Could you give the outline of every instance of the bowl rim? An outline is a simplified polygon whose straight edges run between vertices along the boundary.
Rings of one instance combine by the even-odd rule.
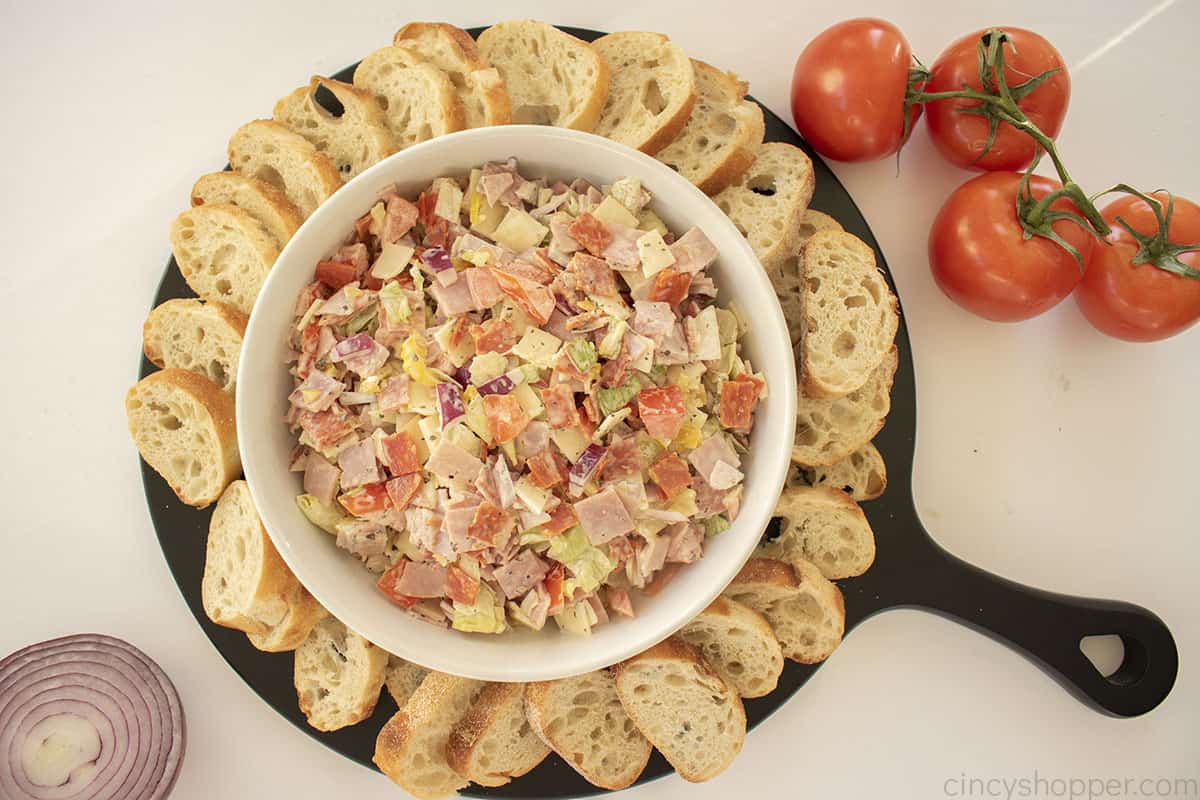
[[[594,134],[561,128],[535,125],[507,125],[464,130],[419,143],[387,157],[344,184],[305,220],[281,251],[263,283],[251,313],[243,339],[243,356],[239,362],[235,411],[245,479],[257,509],[265,508],[256,458],[246,456],[256,448],[254,429],[247,418],[254,404],[248,399],[263,382],[246,373],[252,360],[245,357],[261,338],[265,343],[278,335],[257,312],[286,273],[302,267],[290,263],[328,219],[341,216],[353,193],[346,188],[366,184],[393,183],[411,178],[396,175],[403,165],[466,140],[510,137],[566,141],[583,150],[607,150],[655,174],[655,180],[670,185],[670,192],[688,192],[713,205],[719,225],[734,233],[736,253],[722,247],[721,258],[755,267],[750,278],[773,299],[766,309],[754,307],[756,335],[763,336],[762,348],[771,353],[773,337],[786,344],[787,357],[775,361],[769,381],[773,396],[782,391],[782,407],[774,413],[794,420],[796,403],[796,370],[784,314],[769,281],[748,241],[708,196],[668,166],[632,148]],[[720,595],[752,555],[758,539],[747,535],[745,543],[706,590],[694,592],[669,615],[670,624],[635,626],[639,619],[620,621],[631,632],[609,648],[586,647],[593,637],[581,637],[554,649],[574,653],[567,667],[547,668],[477,659],[467,663],[437,650],[414,659],[403,653],[395,654],[432,669],[481,680],[498,681],[550,680],[604,668],[640,653],[677,632]],[[260,520],[280,556],[302,584],[330,613],[353,630],[359,630],[339,593],[323,582],[292,546],[282,523],[259,511]],[[765,442],[760,434],[752,445],[765,451],[754,458],[768,460],[767,476],[773,479],[756,485],[755,493],[769,491],[768,497],[777,497],[782,488],[790,461],[790,437],[781,443]],[[774,503],[762,503],[755,526],[760,533],[769,521]],[[736,526],[749,511],[750,487],[748,480]],[[547,656],[543,647],[535,651],[544,662],[556,664],[564,659]],[[447,628],[448,635],[465,635]],[[430,181],[440,175],[421,176]],[[356,216],[366,212],[356,208]]]

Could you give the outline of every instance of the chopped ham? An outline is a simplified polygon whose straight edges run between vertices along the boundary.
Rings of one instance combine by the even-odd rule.
[[[724,486],[718,486],[713,480],[713,471],[719,461],[730,467],[736,468],[740,467],[740,459],[724,435],[718,433],[707,438],[687,456],[689,461],[700,477],[714,489],[727,489],[731,484]]]
[[[665,563],[670,544],[670,540],[668,536],[653,533],[637,552],[637,566],[641,577],[645,580],[662,568]]]
[[[610,585],[606,589],[606,599],[609,607],[614,612],[633,619],[636,616],[629,593],[625,588]]]
[[[375,444],[373,439],[367,438],[340,452],[338,459],[338,465],[342,472],[340,483],[343,489],[347,489],[368,484],[380,482],[381,478],[375,453]]]
[[[337,536],[336,543],[338,547],[346,550],[364,560],[381,555],[386,551],[388,540],[386,530],[383,526],[373,522],[362,520],[353,520],[340,523],[337,527]]]
[[[602,259],[580,252],[574,255],[568,265],[568,269],[575,277],[579,289],[587,294],[608,297],[616,297],[618,293],[614,272],[608,264]]]
[[[303,483],[305,493],[312,495],[320,502],[325,505],[332,505],[338,490],[342,471],[319,454],[313,451],[309,451],[306,458]]]
[[[654,355],[654,364],[659,365],[668,365],[687,364],[691,359],[691,354],[683,324],[679,322],[675,322],[669,332],[660,341]]]
[[[435,598],[444,596],[447,568],[430,562],[410,561],[405,566],[396,587],[397,591],[406,596],[421,598]]]
[[[402,410],[408,406],[409,400],[409,385],[411,380],[408,375],[402,374],[397,376],[390,377],[383,381],[377,400],[378,409],[384,413],[391,413]]]
[[[666,558],[668,562],[685,563],[692,563],[702,557],[703,543],[703,534],[698,528],[686,521],[670,525],[665,531],[670,540]]]
[[[467,280],[455,282],[449,286],[436,285],[432,286],[432,292],[436,301],[439,314],[448,319],[475,310],[476,305]]]
[[[631,516],[636,516],[640,513],[645,514],[649,513],[652,509],[645,509],[649,499],[646,492],[644,481],[638,476],[632,476],[614,482],[610,484],[616,491]]]
[[[518,461],[524,462],[549,448],[550,444],[550,428],[546,421],[532,420],[516,438],[515,445]]]
[[[701,477],[697,476],[692,483],[696,494],[697,517],[702,519],[726,512],[725,500],[729,490],[717,490],[712,487]]]
[[[513,598],[522,596],[542,581],[549,570],[549,565],[533,551],[527,549],[521,551],[515,558],[495,568],[493,574],[506,597]]]
[[[320,412],[329,409],[342,393],[345,387],[343,383],[332,378],[319,370],[312,370],[304,381],[289,395],[289,400],[292,405],[310,412]]]
[[[681,272],[694,273],[706,268],[714,262],[719,254],[716,248],[704,233],[698,227],[693,227],[682,236],[669,246],[671,251],[676,260],[675,269]]]
[[[385,220],[381,235],[382,240],[389,243],[395,243],[407,235],[417,221],[418,215],[418,210],[415,204],[397,195],[395,195],[387,199]]]
[[[475,310],[492,309],[504,296],[491,270],[474,268],[465,270],[463,274]]]
[[[657,347],[676,325],[676,319],[671,307],[667,303],[644,300],[639,300],[634,303],[635,312],[631,325],[635,332],[652,340]]]
[[[611,486],[592,496],[575,502],[572,507],[590,541],[594,544],[599,545],[634,529],[633,521],[620,497]]]
[[[351,371],[363,377],[375,374],[383,367],[391,356],[391,350],[372,339],[370,348],[372,349],[343,358],[342,363]]]
[[[462,553],[478,549],[479,544],[469,541],[469,529],[477,509],[482,501],[478,496],[469,496],[454,501],[447,506],[442,519],[442,529],[448,537],[455,552]]]
[[[551,233],[550,251],[569,255],[581,249],[581,245],[569,235],[569,228],[573,221],[572,217],[564,212],[559,212],[552,215],[549,219],[549,226]]]
[[[359,241],[339,248],[334,255],[332,260],[352,265],[358,277],[362,276],[370,266],[369,254],[367,246]]]
[[[500,507],[506,510],[511,509],[515,502],[515,485],[510,472],[503,456],[498,456],[492,470]]]
[[[551,604],[551,597],[543,582],[533,588],[534,599],[526,609],[524,601],[522,606],[532,626],[539,631],[545,624]]]
[[[443,484],[459,481],[473,482],[483,468],[483,462],[462,448],[447,440],[442,440],[431,454],[425,466],[426,470],[439,478]]]
[[[607,457],[603,466],[602,475],[605,480],[612,480],[632,475],[640,475],[642,467],[640,450],[635,439],[630,437],[622,439],[614,439],[608,448]]]
[[[640,266],[641,258],[636,242],[645,232],[636,228],[629,227],[619,223],[614,223],[607,226],[612,238],[601,254],[604,259],[618,269],[630,269]]]

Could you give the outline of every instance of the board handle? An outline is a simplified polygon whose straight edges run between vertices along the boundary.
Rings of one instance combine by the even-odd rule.
[[[1101,711],[1117,717],[1134,717],[1151,711],[1168,696],[1178,673],[1178,652],[1173,636],[1160,618],[1147,609],[1125,602],[1058,594],[1019,584],[972,565],[943,549],[921,529],[928,546],[919,569],[911,570],[905,585],[905,600],[894,605],[923,608],[962,622],[1014,648],[1041,667],[1083,701]],[[1104,677],[1079,646],[1087,636],[1118,635],[1124,647],[1123,661],[1113,674]]]

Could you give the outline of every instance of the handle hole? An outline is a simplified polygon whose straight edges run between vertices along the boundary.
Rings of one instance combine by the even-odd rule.
[[[1115,686],[1130,686],[1136,684],[1145,676],[1148,666],[1147,650],[1141,642],[1131,637],[1116,634],[1085,636],[1080,641],[1080,650],[1092,663],[1100,674]]]

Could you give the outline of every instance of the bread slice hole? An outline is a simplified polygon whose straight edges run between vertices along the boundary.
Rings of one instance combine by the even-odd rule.
[[[844,298],[843,302],[846,308],[852,309],[866,306],[867,302],[866,298],[861,295],[852,295]]]
[[[318,84],[316,88],[311,94],[315,107],[330,117],[335,119],[340,118],[344,115],[345,109],[342,103],[338,99],[335,94],[322,84]]]
[[[548,125],[553,124],[559,115],[559,108],[554,105],[521,105],[512,112],[513,122],[519,124],[529,124]]]
[[[159,426],[167,430],[179,430],[182,426],[181,420],[175,414],[167,413],[160,416],[158,420]]]
[[[734,134],[737,124],[736,120],[729,114],[722,113],[715,118],[712,123],[712,129],[715,135],[724,137]]]
[[[747,184],[748,188],[755,193],[764,196],[775,196],[777,189],[774,177],[768,174],[756,175],[750,178]]]
[[[642,104],[652,115],[656,116],[661,113],[666,108],[667,102],[657,81],[652,79],[648,81],[642,94],[641,100]]]
[[[838,357],[847,358],[854,353],[857,343],[856,338],[852,332],[848,331],[842,331],[834,341],[834,352]]]

